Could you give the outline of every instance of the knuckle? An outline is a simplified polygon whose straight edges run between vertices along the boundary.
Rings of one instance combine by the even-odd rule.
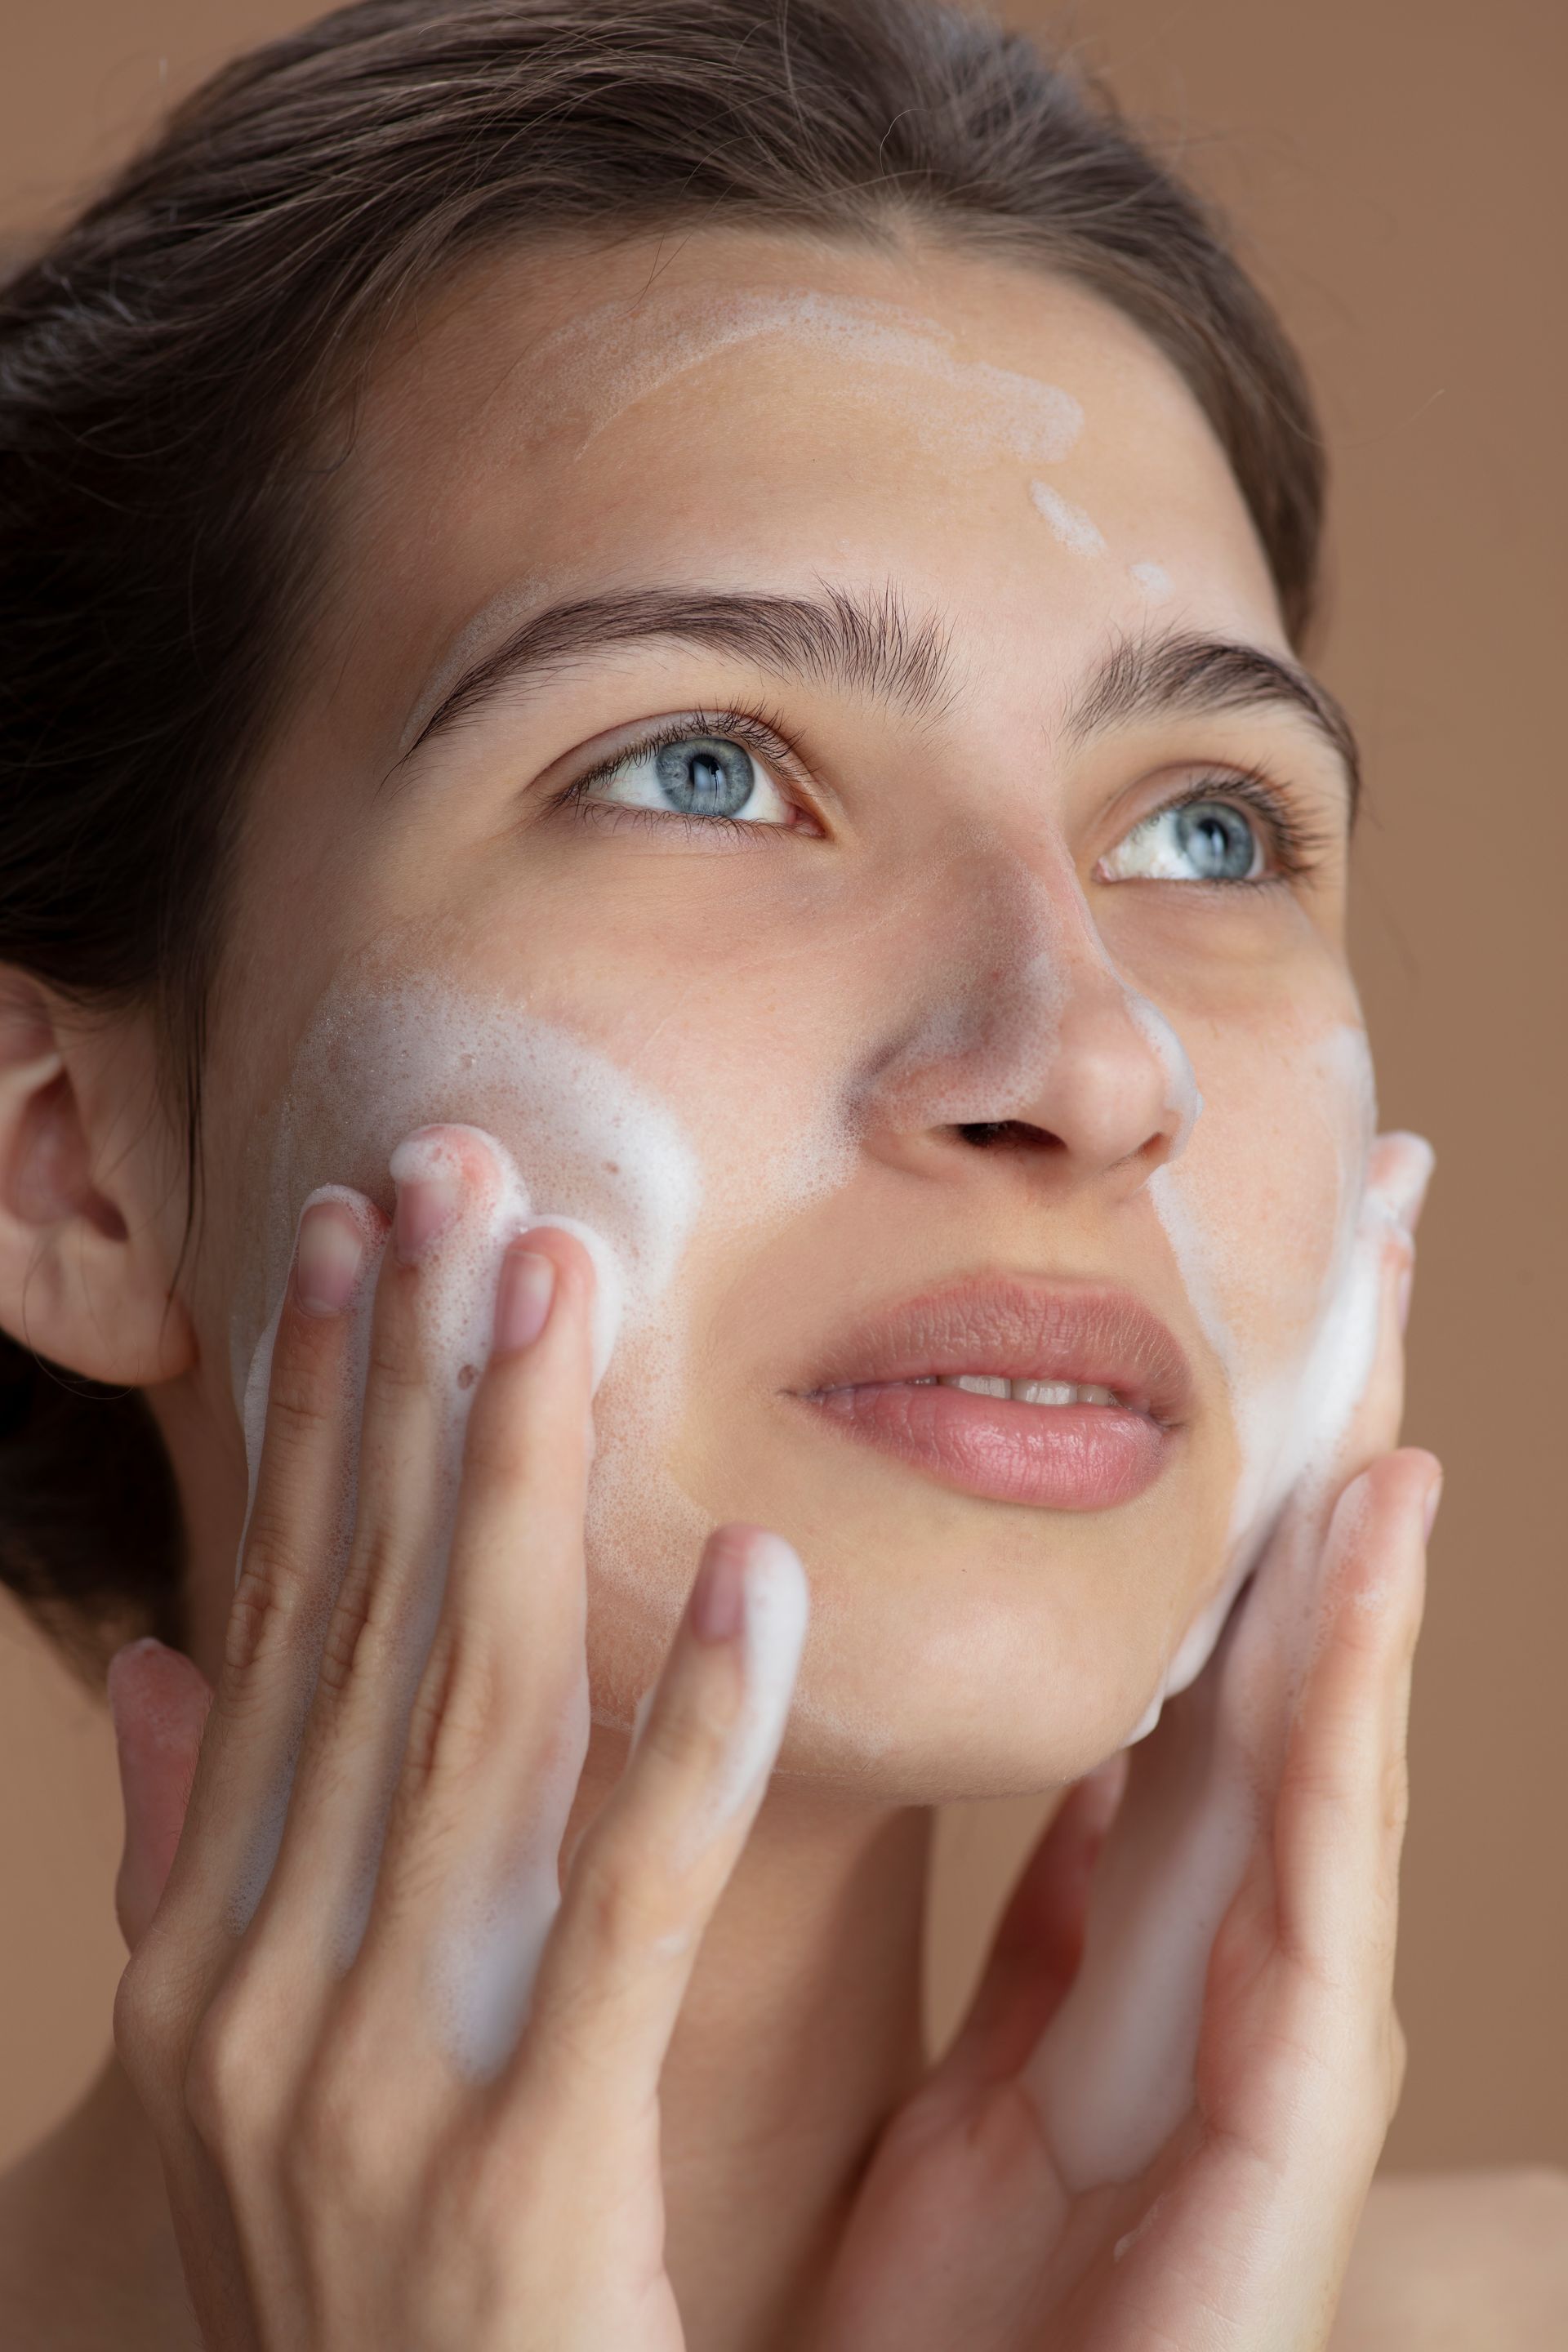
[[[367,1389],[373,1389],[395,1406],[419,1399],[428,1388],[428,1371],[419,1342],[417,1329],[403,1313],[385,1318],[378,1313],[373,1321],[367,1367]],[[416,1269],[392,1266],[394,1276],[412,1276]]]
[[[287,1531],[268,1512],[259,1522],[253,1522],[229,1613],[226,1636],[225,1667],[230,1682],[230,1696],[271,1662],[277,1653],[292,1648],[315,1581],[312,1566],[293,1550]]]
[[[330,1431],[341,1412],[341,1384],[336,1369],[342,1345],[339,1318],[310,1317],[292,1312],[275,1349],[268,1387],[266,1444],[269,1452],[287,1459],[316,1446],[323,1432]]]
[[[515,1696],[513,1681],[493,1643],[483,1634],[448,1621],[440,1630],[419,1682],[410,1715],[405,1750],[405,1774],[411,1785],[419,1786],[438,1779],[461,1789],[492,1770],[498,1744],[506,1734]]]
[[[572,1899],[579,1908],[592,1948],[611,1963],[631,1959],[663,1943],[682,1922],[682,1908],[677,1888],[640,1853],[634,1855],[626,1840],[617,1837],[588,1842],[573,1873]]]
[[[329,1616],[317,1665],[317,1684],[330,1700],[341,1700],[356,1679],[369,1675],[373,1680],[386,1663],[395,1640],[397,1576],[390,1561],[376,1552],[356,1552],[343,1576]]]
[[[164,1962],[155,1929],[150,1929],[121,1972],[113,2003],[112,2026],[115,2046],[127,2074],[143,2104],[153,2109],[163,2105],[170,2086],[177,2080],[185,2034],[184,2007],[178,1988]]]
[[[655,1709],[640,1743],[651,1762],[684,1781],[700,1781],[715,1768],[726,1748],[731,1711],[722,1708],[712,1693],[684,1693],[676,1706]]]
[[[225,1990],[203,2017],[193,2039],[184,2069],[183,2093],[185,2113],[197,2136],[213,2154],[229,2158],[253,2147],[263,2119],[267,2087],[278,2075],[276,2040],[253,2004]]]

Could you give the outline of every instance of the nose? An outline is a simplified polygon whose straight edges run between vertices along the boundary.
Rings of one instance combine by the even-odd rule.
[[[1050,1171],[1061,1185],[1112,1180],[1124,1191],[1138,1186],[1183,1149],[1199,1104],[1191,1067],[1175,1031],[1156,1007],[1127,984],[1109,958],[1071,867],[1047,877],[1020,873],[1016,862],[1004,888],[992,882],[946,908],[946,951],[927,965],[918,1008],[869,1071],[863,1097],[868,1141],[884,1155],[929,1165],[933,1154],[1005,1150]]]

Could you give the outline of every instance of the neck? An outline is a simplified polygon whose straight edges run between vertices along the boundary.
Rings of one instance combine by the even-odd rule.
[[[847,2209],[881,2127],[923,2073],[921,1947],[933,1816],[929,1809],[875,1803],[793,1776],[774,1780],[700,1948],[660,2084],[668,2263],[690,2352],[765,2352],[798,2343]],[[565,1848],[613,1789],[626,1759],[625,1734],[595,1727]]]
[[[795,2343],[875,2139],[891,2113],[922,2072],[921,1952],[931,1815],[927,1811],[857,1809],[776,1784],[703,1944],[664,2074],[662,2097],[668,2265],[692,2352]]]

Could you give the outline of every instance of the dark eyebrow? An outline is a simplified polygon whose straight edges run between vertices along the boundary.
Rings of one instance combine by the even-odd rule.
[[[1068,722],[1068,736],[1079,740],[1119,724],[1167,715],[1213,713],[1269,704],[1283,706],[1307,718],[1344,769],[1352,819],[1361,792],[1361,764],[1357,742],[1346,713],[1332,695],[1300,666],[1250,644],[1194,635],[1167,634],[1148,638],[1121,637],[1072,705]]]
[[[684,640],[752,661],[773,674],[873,693],[923,717],[942,708],[950,693],[945,633],[934,619],[912,620],[890,583],[879,592],[858,594],[828,586],[819,597],[649,588],[613,592],[560,603],[537,613],[456,679],[421,726],[398,766],[432,736],[472,714],[501,688],[608,647],[657,637]]]

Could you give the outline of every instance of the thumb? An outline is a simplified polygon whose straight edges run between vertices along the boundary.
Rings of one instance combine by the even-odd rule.
[[[186,1656],[149,1637],[121,1647],[110,1661],[107,1678],[108,1698],[114,1727],[125,1815],[125,1843],[116,1884],[116,1914],[129,1949],[134,1950],[156,1911],[177,1848],[213,1690],[197,1666]]]

